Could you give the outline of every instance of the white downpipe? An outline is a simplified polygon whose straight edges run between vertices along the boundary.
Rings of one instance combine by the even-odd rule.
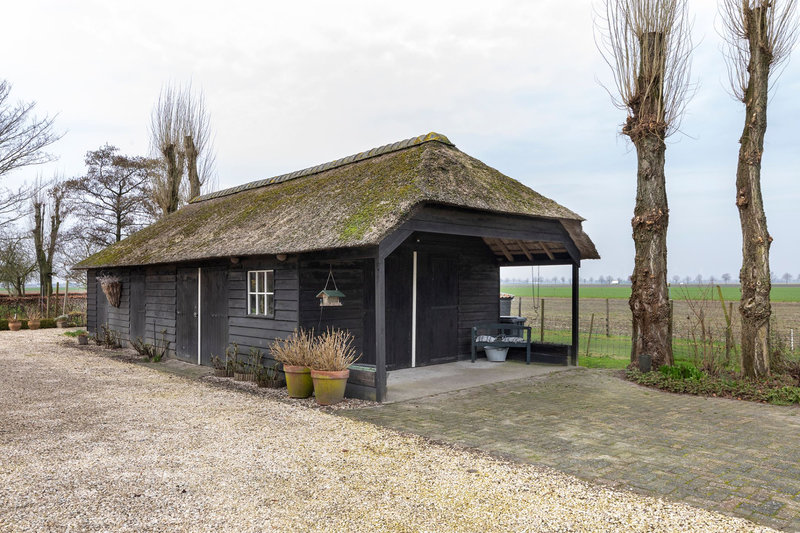
[[[416,344],[417,322],[417,251],[413,251],[412,288],[412,314],[411,363],[412,368],[416,366]]]
[[[201,269],[202,268],[198,267],[198,281],[197,292],[198,296],[197,305],[197,329],[198,327],[197,338],[198,345],[197,350],[197,364],[200,365],[201,363],[201,334],[202,306],[201,308],[202,301],[201,297],[202,293],[201,286]]]

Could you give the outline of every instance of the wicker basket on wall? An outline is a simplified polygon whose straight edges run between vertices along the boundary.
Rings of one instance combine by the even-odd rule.
[[[121,302],[122,282],[119,277],[111,275],[106,275],[104,276],[99,276],[98,280],[105,295],[109,303],[114,307],[119,307]]]

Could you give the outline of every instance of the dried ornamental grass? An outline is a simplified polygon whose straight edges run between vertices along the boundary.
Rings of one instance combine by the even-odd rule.
[[[326,332],[316,338],[314,342],[313,360],[309,365],[313,370],[330,371],[342,371],[346,370],[361,357],[352,345],[354,339],[350,333],[342,330],[336,330],[328,329]]]
[[[285,339],[276,339],[271,345],[270,350],[273,358],[285,365],[294,366],[309,366],[313,358],[314,341],[313,330],[305,330],[301,328],[294,331],[291,336]]]

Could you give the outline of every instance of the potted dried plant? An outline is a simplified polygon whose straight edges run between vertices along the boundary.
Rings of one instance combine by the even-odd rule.
[[[42,315],[41,310],[38,304],[34,304],[26,307],[25,311],[28,319],[28,328],[31,330],[36,330],[40,329],[41,323],[41,317]]]
[[[121,302],[122,284],[122,279],[118,276],[111,274],[97,276],[97,280],[100,284],[103,291],[109,303],[114,307],[119,307]]]
[[[55,318],[56,323],[57,328],[65,328],[67,327],[68,317],[67,315],[60,315]]]
[[[84,331],[79,331],[77,337],[79,346],[80,345],[88,345],[88,339],[89,337],[88,332]]]
[[[214,355],[211,359],[212,365],[213,366],[215,375],[219,377],[227,377],[227,361],[222,359],[218,356]]]
[[[277,339],[272,343],[270,350],[273,358],[282,363],[288,391],[290,398],[306,398],[312,395],[313,389],[313,382],[311,378],[311,371],[308,364],[310,360],[314,343],[313,336],[313,331],[306,331],[301,328],[294,331],[292,335],[285,339]]]
[[[8,323],[8,327],[10,331],[19,331],[22,327],[22,321],[18,317],[16,313],[12,316],[9,316],[7,321]]]
[[[334,330],[328,329],[325,333],[317,337],[314,343],[313,358],[310,365],[316,400],[319,405],[332,405],[343,400],[349,373],[349,367],[360,358],[353,346],[353,338],[350,333],[342,330]]]

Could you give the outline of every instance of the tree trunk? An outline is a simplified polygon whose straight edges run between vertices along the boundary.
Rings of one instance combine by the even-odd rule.
[[[192,199],[200,195],[201,191],[201,186],[197,166],[197,151],[191,135],[186,135],[184,138],[184,151],[186,155],[186,161],[188,178],[190,189],[189,199]]]
[[[164,150],[163,154],[166,160],[167,168],[167,200],[164,206],[164,215],[170,214],[178,209],[180,194],[180,180],[183,168],[178,166],[177,155],[177,151],[174,144],[169,144]]]
[[[666,241],[668,221],[668,209],[664,174],[666,126],[663,115],[664,38],[661,33],[647,33],[641,37],[641,65],[636,87],[637,99],[622,133],[629,135],[637,150],[637,193],[632,227],[635,246],[635,260],[629,304],[632,312],[634,336],[632,350],[632,363],[637,366],[639,354],[651,354],[653,368],[672,364],[671,339],[669,333],[669,297],[667,283],[667,256]]]
[[[769,262],[769,250],[772,239],[768,232],[760,184],[761,161],[767,121],[768,80],[771,57],[760,37],[767,35],[767,7],[762,6],[751,10],[745,8],[750,50],[748,85],[744,93],[745,113],[745,124],[741,138],[736,178],[736,203],[739,213],[742,232],[742,266],[740,271],[741,293],[740,310],[742,321],[742,336],[741,341],[743,373],[749,377],[765,376],[770,373],[769,359],[770,345],[769,341],[770,297],[771,284]]]

